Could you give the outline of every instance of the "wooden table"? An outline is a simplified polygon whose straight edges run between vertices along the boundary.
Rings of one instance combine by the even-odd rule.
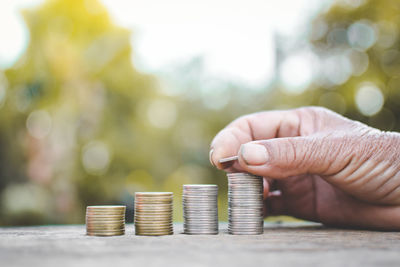
[[[170,236],[154,237],[134,236],[134,225],[127,225],[127,235],[116,237],[91,237],[85,235],[85,225],[0,228],[0,266],[50,266],[54,267],[69,266],[106,266],[110,267],[125,266],[143,267],[156,266],[190,267],[203,266],[274,266],[400,266],[400,232],[383,232],[335,229],[325,228],[317,224],[300,223],[267,224],[263,235],[253,236],[234,236],[226,233],[226,224],[221,224],[221,230],[219,235],[193,236],[181,234],[182,230],[182,224],[175,224],[175,234]]]

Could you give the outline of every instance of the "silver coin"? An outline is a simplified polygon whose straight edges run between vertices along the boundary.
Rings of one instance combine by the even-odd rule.
[[[89,210],[125,210],[126,208],[126,206],[122,205],[100,205],[96,206],[87,206],[86,209]]]
[[[189,218],[210,218],[217,219],[217,213],[213,214],[215,215],[211,215],[207,214],[208,215],[202,214],[184,214],[184,217]]]
[[[192,232],[188,231],[184,231],[184,234],[193,235],[217,235],[218,233],[218,231],[198,231]]]
[[[247,227],[258,226],[262,227],[263,225],[263,221],[260,221],[256,220],[251,222],[249,221],[239,221],[235,220],[237,221],[228,221],[232,224],[228,225],[228,228],[243,227]]]
[[[212,217],[192,217],[186,216],[185,219],[187,220],[184,220],[189,222],[192,221],[209,221],[218,222],[218,218],[214,218],[214,216]]]
[[[229,234],[236,235],[258,235],[263,234],[263,231],[247,232],[232,231],[228,231]]]
[[[218,222],[218,220],[214,219],[205,219],[201,220],[197,219],[190,219],[186,218],[186,222],[185,220],[184,224],[204,224],[204,225],[208,224],[212,224],[216,225]]]
[[[194,232],[194,231],[205,230],[214,231],[218,231],[218,227],[217,227],[210,225],[203,225],[205,226],[197,225],[184,225],[184,230]]]
[[[205,213],[212,213],[214,211],[218,211],[218,208],[216,207],[212,208],[208,207],[184,207],[184,211],[190,213],[195,213],[195,214],[200,212]]]
[[[218,200],[217,197],[209,198],[211,197],[203,197],[201,198],[182,198],[182,202],[184,203],[188,203],[192,205],[193,204],[215,204],[217,201]]]
[[[218,226],[212,225],[189,225],[185,224],[184,227],[184,229],[191,230],[199,230],[203,229],[204,231],[204,229],[213,230],[218,230]]]
[[[218,206],[217,208],[215,205],[184,205],[183,208],[187,210],[194,210],[192,211],[199,210],[205,210],[203,211],[212,210],[218,210]]]

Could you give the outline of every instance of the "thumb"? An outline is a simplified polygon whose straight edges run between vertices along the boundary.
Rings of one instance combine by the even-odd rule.
[[[258,175],[278,179],[298,175],[308,174],[329,175],[333,174],[344,168],[349,160],[343,150],[349,150],[341,142],[335,144],[334,140],[328,141],[324,137],[314,136],[300,137],[278,138],[247,143],[242,145],[239,152],[239,163],[245,171]]]

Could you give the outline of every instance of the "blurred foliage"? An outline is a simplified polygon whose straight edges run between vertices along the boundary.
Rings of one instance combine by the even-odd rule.
[[[174,100],[159,93],[156,78],[136,71],[131,62],[130,32],[113,24],[104,8],[98,1],[76,0],[71,1],[51,0],[38,8],[23,12],[31,37],[27,51],[11,69],[6,70],[2,81],[7,84],[7,95],[0,114],[0,155],[1,159],[0,178],[2,194],[1,224],[24,223],[60,223],[83,222],[84,207],[89,204],[122,203],[132,208],[133,202],[132,195],[134,191],[149,190],[168,190],[179,192],[182,182],[209,182],[213,180],[208,161],[208,143],[214,132],[207,126],[217,124],[206,118],[201,120],[197,118],[203,108]],[[187,110],[184,117],[180,117],[181,110]]]
[[[335,2],[329,10],[318,15],[313,21],[306,38],[291,41],[277,35],[277,68],[294,52],[305,50],[313,61],[313,79],[306,89],[288,91],[279,76],[265,88],[248,88],[243,84],[237,84],[206,74],[202,58],[195,58],[185,64],[173,66],[153,77],[136,71],[131,61],[130,32],[113,24],[104,7],[96,0],[49,0],[40,7],[22,11],[30,32],[30,41],[27,51],[14,66],[0,75],[0,224],[83,223],[85,205],[104,204],[126,204],[132,215],[134,191],[172,191],[175,195],[175,220],[181,221],[181,185],[187,183],[217,183],[220,187],[220,218],[226,221],[226,183],[223,173],[215,170],[208,162],[209,143],[217,132],[233,119],[241,115],[266,109],[287,108],[312,104],[325,106],[345,115],[385,130],[400,130],[400,55],[399,48],[400,2],[395,0],[343,0]]]
[[[313,103],[323,105],[344,114],[348,117],[362,121],[372,126],[385,130],[400,130],[400,38],[400,2],[396,0],[358,0],[346,1],[342,0],[337,2],[331,9],[314,20],[311,30],[310,37],[313,51],[320,59],[325,70],[324,77],[319,77],[318,95],[319,99]],[[383,99],[381,105],[377,100],[382,94]],[[329,75],[337,80],[327,79]],[[326,66],[327,62],[335,66]],[[366,90],[366,88],[379,90]],[[373,106],[378,104],[382,107]]]
[[[400,2],[396,0],[338,0],[333,2],[329,9],[322,12],[312,20],[309,28],[299,41],[277,36],[277,48],[278,66],[292,55],[303,55],[311,64],[313,76],[311,82],[305,90],[300,87],[287,89],[281,79],[274,84],[274,89],[271,98],[279,100],[279,107],[296,107],[306,105],[316,105],[326,107],[346,116],[383,130],[400,130],[400,59],[399,55],[400,40],[399,36],[400,32]],[[291,74],[295,77],[297,71],[301,73],[303,69],[298,69]]]

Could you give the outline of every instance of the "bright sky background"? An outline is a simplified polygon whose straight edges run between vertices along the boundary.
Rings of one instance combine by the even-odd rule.
[[[132,29],[134,33],[132,40],[135,52],[133,58],[134,63],[140,70],[148,72],[155,72],[164,70],[173,64],[186,62],[196,56],[204,56],[206,69],[210,73],[234,81],[245,83],[251,86],[258,86],[266,83],[271,80],[274,74],[273,68],[275,63],[273,37],[275,32],[294,38],[306,30],[304,26],[310,17],[327,5],[331,0],[211,0],[194,1],[185,0],[102,0],[108,9],[117,24]],[[19,9],[39,4],[44,0],[14,0],[0,2],[0,68],[6,68],[12,65],[25,50],[29,39],[29,34],[18,12]]]

